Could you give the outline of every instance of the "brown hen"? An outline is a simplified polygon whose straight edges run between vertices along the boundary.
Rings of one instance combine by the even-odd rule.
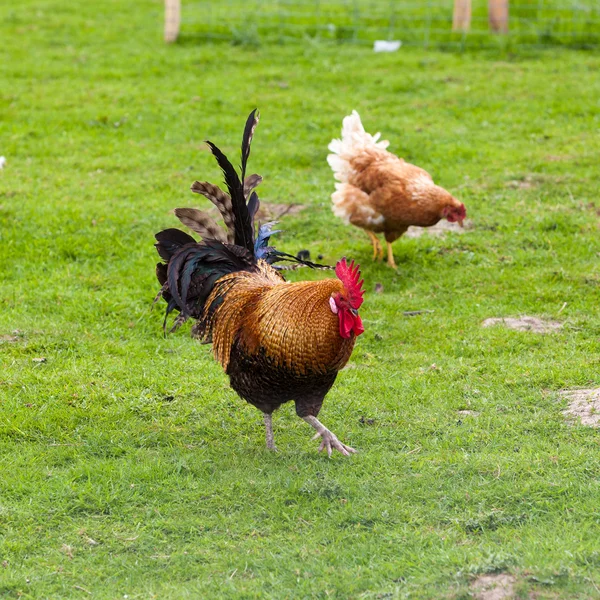
[[[383,258],[383,249],[375,233],[383,233],[387,244],[387,258],[389,267],[396,267],[392,251],[392,243],[406,232],[409,226],[430,227],[443,218],[462,225],[466,215],[465,206],[442,187],[435,185],[428,172],[407,162],[387,151],[388,141],[379,141],[380,133],[372,136],[365,131],[357,112],[353,111],[351,115],[344,118],[341,139],[333,139],[328,148],[334,153],[328,156],[328,161],[334,172],[334,177],[341,183],[335,183],[336,190],[332,195],[334,213],[345,221],[365,230],[373,243],[373,259]]]

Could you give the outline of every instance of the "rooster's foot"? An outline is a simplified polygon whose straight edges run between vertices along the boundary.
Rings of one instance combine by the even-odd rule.
[[[264,418],[266,434],[266,445],[268,449],[274,452],[278,451],[277,447],[275,446],[273,433],[272,426],[272,415],[270,414],[264,413]]]
[[[356,453],[355,449],[340,442],[336,436],[329,430],[325,426],[321,424],[317,418],[313,416],[304,416],[303,419],[315,429],[317,433],[315,435],[312,439],[314,440],[320,437],[322,438],[321,444],[318,451],[327,450],[328,456],[331,457],[333,449],[335,449],[345,456],[348,456],[352,453]]]
[[[319,447],[318,452],[325,450],[327,450],[328,456],[331,457],[333,449],[337,450],[345,456],[348,456],[352,453],[356,453],[355,449],[340,442],[336,435],[328,430],[326,429],[322,432],[318,433],[313,436],[312,440],[322,437],[321,443]]]

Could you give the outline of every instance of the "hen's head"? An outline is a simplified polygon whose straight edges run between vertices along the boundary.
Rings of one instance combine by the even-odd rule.
[[[337,263],[335,271],[338,278],[343,283],[343,291],[332,294],[329,301],[331,310],[333,313],[338,315],[340,336],[343,338],[350,338],[353,333],[357,337],[365,331],[360,317],[357,312],[363,302],[364,291],[362,288],[363,282],[360,278],[359,264],[355,266],[354,260],[348,265],[344,257],[342,260]]]
[[[442,217],[447,219],[450,222],[458,222],[461,227],[463,227],[463,222],[466,217],[466,210],[465,205],[452,198],[453,202],[452,205],[445,206],[442,212]]]

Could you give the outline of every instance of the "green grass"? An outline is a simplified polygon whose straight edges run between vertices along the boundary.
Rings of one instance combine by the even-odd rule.
[[[449,54],[408,50],[381,56],[361,47],[295,46],[249,48],[187,43],[166,47],[161,42],[161,2],[68,2],[30,0],[0,8],[0,154],[8,159],[0,183],[0,598],[96,598],[468,598],[470,580],[480,572],[507,571],[517,576],[520,598],[597,598],[600,581],[600,433],[595,429],[567,426],[557,389],[600,384],[599,243],[600,61],[597,55],[560,51],[531,54]],[[221,175],[201,140],[209,138],[236,154],[245,117],[257,105],[262,111],[250,165],[266,179],[259,190],[265,202],[299,202],[311,208],[284,220],[278,247],[292,253],[305,248],[331,262],[345,254],[360,261],[369,291],[361,311],[366,327],[350,363],[325,401],[321,419],[360,453],[350,459],[318,455],[308,427],[286,405],[274,418],[279,455],[265,451],[261,415],[234,395],[208,349],[188,337],[189,328],[162,339],[162,309],[150,309],[155,294],[153,232],[177,224],[171,208],[203,203],[188,190],[195,177],[218,182]],[[356,107],[369,130],[381,130],[395,151],[426,168],[467,205],[475,229],[463,235],[398,240],[395,245],[398,273],[372,261],[367,235],[334,219],[329,204],[334,180],[325,159],[329,139],[338,134],[342,117]],[[558,319],[565,327],[548,336],[480,326],[485,317],[526,315]],[[436,311],[408,319],[401,311],[418,309]],[[479,417],[458,415],[460,409],[479,411]],[[376,282],[384,284],[384,294],[372,293]],[[322,277],[305,271],[292,277]]]
[[[556,45],[597,47],[600,43],[600,8],[596,0],[510,0],[509,35],[498,36],[490,32],[488,20],[488,2],[481,0],[473,2],[471,25],[468,33],[452,32],[453,4],[450,0],[351,0],[193,0],[183,3],[183,35],[206,39],[226,39],[242,45],[256,45],[266,42],[286,43],[292,41],[310,44],[315,40],[342,43],[355,43],[371,45],[375,39],[398,39],[406,46],[449,48],[513,47],[525,45]]]

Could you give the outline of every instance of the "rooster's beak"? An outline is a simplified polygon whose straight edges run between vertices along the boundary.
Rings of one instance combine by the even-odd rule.
[[[460,219],[459,221],[458,219],[458,223],[461,228],[464,228],[464,219]]]

